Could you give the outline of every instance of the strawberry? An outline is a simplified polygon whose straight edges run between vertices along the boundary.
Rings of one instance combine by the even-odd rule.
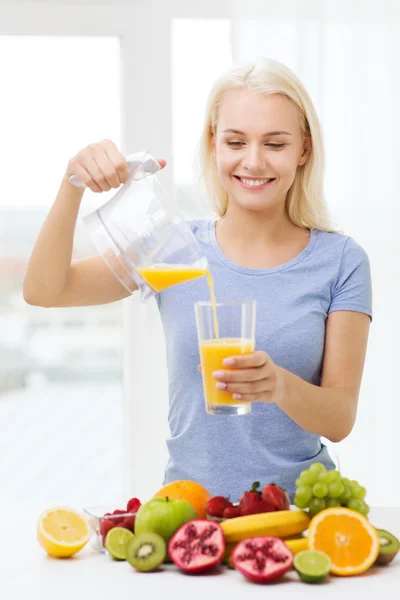
[[[123,518],[113,517],[115,518],[109,519],[113,522],[114,526],[119,525],[123,520]],[[125,511],[117,509],[111,514],[114,515],[122,515],[126,514],[126,511]]]
[[[288,495],[285,490],[274,483],[265,485],[263,489],[261,495],[263,500],[269,503],[273,506],[272,510],[277,511],[290,509],[290,500]]]
[[[258,490],[259,486],[260,486],[260,482],[253,482],[252,486],[250,491],[244,492],[239,501],[239,505],[241,509],[245,508],[247,505],[252,503],[261,499],[261,494]]]
[[[132,498],[128,501],[127,506],[127,512],[136,513],[141,505],[141,503],[139,499],[137,498]]]
[[[239,506],[231,506],[233,507],[229,507],[224,510],[223,517],[227,519],[241,516],[241,510]]]
[[[102,539],[103,547],[105,543],[105,539],[109,530],[116,526],[114,519],[111,519],[103,518],[99,520],[99,528]]]
[[[216,496],[211,498],[207,501],[206,508],[206,513],[211,516],[222,518],[225,509],[233,506],[233,505],[228,498],[221,496]]]
[[[259,499],[259,500],[247,503],[241,511],[241,516],[243,516],[268,512],[272,512],[274,510],[269,502]]]
[[[134,528],[136,516],[134,515],[130,516],[128,516],[124,518],[122,522],[120,522],[119,527],[122,527],[128,529],[133,532],[134,532]]]

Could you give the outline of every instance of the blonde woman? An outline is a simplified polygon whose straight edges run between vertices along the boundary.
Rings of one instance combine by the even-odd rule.
[[[337,443],[347,437],[354,426],[372,313],[371,282],[368,255],[352,238],[333,230],[323,196],[323,146],[318,118],[305,88],[290,70],[276,61],[264,60],[230,70],[217,81],[210,92],[200,144],[200,167],[217,218],[189,223],[208,259],[218,300],[251,299],[257,300],[257,352],[234,359],[231,370],[214,373],[216,388],[234,393],[242,401],[254,403],[252,412],[242,418],[220,418],[205,414],[201,376],[197,369],[199,357],[193,305],[196,300],[210,299],[205,277],[167,289],[157,297],[165,332],[170,383],[169,425],[172,433],[168,442],[169,456],[164,483],[179,479],[195,479],[207,487],[211,493],[237,499],[253,480],[274,482],[287,489],[292,501],[299,473],[317,460],[330,470],[335,466],[320,436]],[[107,139],[83,149],[70,161],[54,204],[42,228],[32,254],[24,282],[24,297],[28,303],[47,307],[94,305],[124,299],[128,294],[99,256],[71,261],[75,224],[83,192],[69,185],[69,176],[78,175],[92,191],[100,193],[118,187],[127,179],[127,165],[121,152]]]

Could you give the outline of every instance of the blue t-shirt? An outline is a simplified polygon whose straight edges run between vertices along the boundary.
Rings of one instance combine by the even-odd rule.
[[[197,480],[213,494],[229,496],[233,502],[257,480],[262,486],[272,481],[285,488],[293,500],[295,482],[301,471],[317,460],[330,469],[335,466],[319,436],[304,430],[274,403],[253,403],[251,413],[243,416],[229,417],[206,414],[201,375],[197,369],[200,362],[194,310],[194,301],[210,299],[206,278],[202,277],[183,284],[170,287],[156,295],[165,334],[169,384],[169,418],[170,436],[167,442],[169,456],[164,483],[180,479]],[[265,350],[276,364],[313,384],[320,385],[324,346],[326,316],[332,311],[345,310],[367,313],[372,319],[372,298],[369,260],[364,250],[351,238],[342,234],[312,230],[307,247],[295,258],[284,264],[270,268],[256,269],[241,267],[227,259],[219,248],[215,234],[215,221],[191,221],[190,226],[208,262],[214,282],[217,301],[251,299],[257,301],[256,350]]]

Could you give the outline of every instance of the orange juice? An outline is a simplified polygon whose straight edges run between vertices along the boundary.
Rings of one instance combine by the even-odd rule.
[[[200,342],[200,352],[203,380],[205,398],[208,405],[217,405],[226,404],[224,405],[238,404],[238,401],[233,399],[232,394],[216,389],[216,381],[212,376],[213,372],[219,370],[229,370],[222,363],[223,359],[230,357],[254,352],[255,348],[255,344],[253,340],[237,338],[219,338]]]
[[[207,278],[208,288],[209,286],[210,296],[212,305],[212,309],[214,328],[215,336],[218,340],[219,336],[219,329],[217,316],[216,305],[216,300],[214,288],[214,284],[213,279],[210,272],[207,270],[206,274]]]
[[[157,265],[157,264],[151,267],[137,269],[138,272],[156,292],[159,292],[170,286],[182,283],[198,277],[204,276],[208,273],[207,269],[190,265]]]
[[[219,338],[219,332],[216,309],[216,303],[213,279],[209,270],[204,268],[187,265],[167,265],[157,264],[151,267],[137,269],[138,273],[142,276],[155,292],[159,292],[170,286],[182,283],[206,275],[209,288],[212,305],[213,321],[214,323],[215,337]]]

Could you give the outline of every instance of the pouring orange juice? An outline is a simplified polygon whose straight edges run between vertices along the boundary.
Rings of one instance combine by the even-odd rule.
[[[213,322],[216,338],[220,337],[216,310],[216,302],[214,288],[214,283],[210,272],[207,268],[193,265],[156,264],[149,267],[136,269],[141,276],[145,279],[155,292],[159,292],[170,286],[186,282],[201,276],[206,276],[210,293]]]
[[[155,292],[159,292],[170,286],[182,283],[203,276],[207,277],[211,300],[207,302],[195,302],[196,321],[198,333],[200,354],[206,410],[209,414],[222,415],[240,415],[249,413],[251,409],[251,403],[241,403],[233,398],[232,394],[218,390],[212,372],[223,369],[223,360],[228,357],[254,352],[255,346],[255,311],[256,307],[254,301],[238,301],[220,303],[216,302],[213,279],[208,268],[193,265],[173,264],[154,264],[148,267],[137,268],[138,272],[152,288]]]

